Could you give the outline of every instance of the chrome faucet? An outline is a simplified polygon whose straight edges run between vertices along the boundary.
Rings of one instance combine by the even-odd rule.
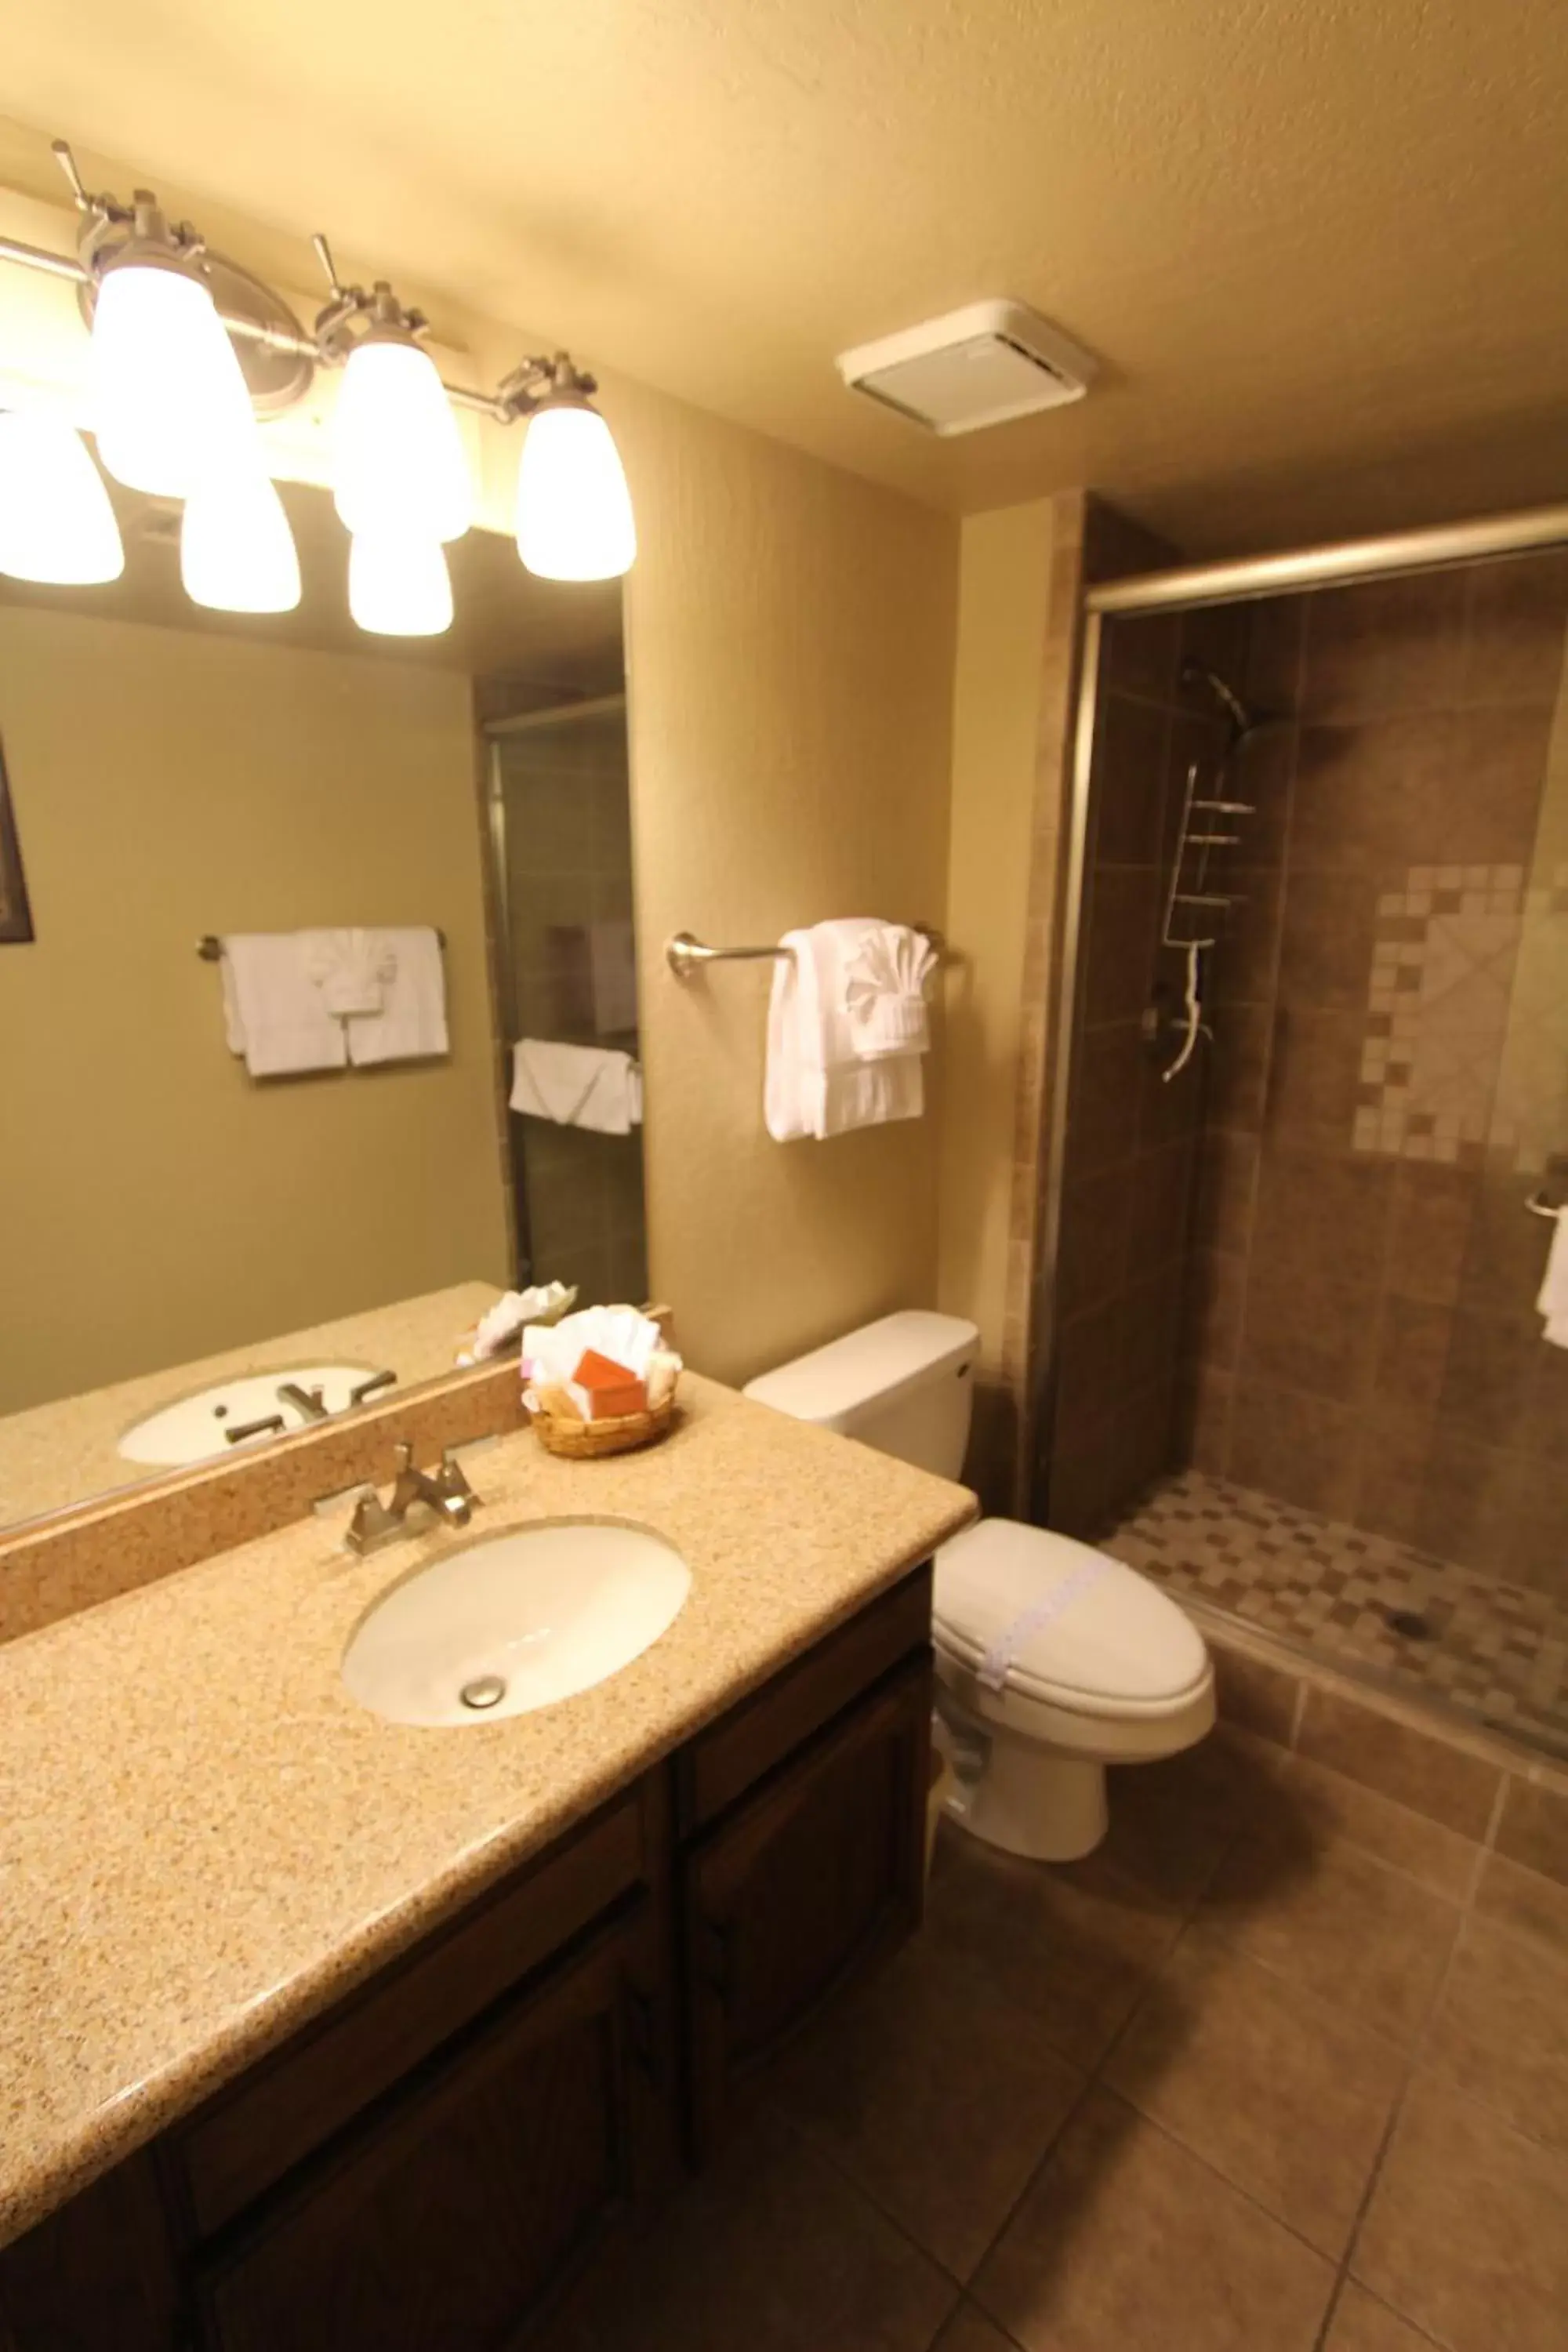
[[[390,1496],[384,1504],[374,1489],[360,1496],[346,1538],[350,1549],[362,1556],[403,1535],[409,1510],[417,1503],[425,1504],[449,1526],[467,1526],[479,1501],[458,1462],[446,1450],[435,1473],[425,1472],[414,1465],[412,1444],[400,1442],[395,1448],[396,1475]]]

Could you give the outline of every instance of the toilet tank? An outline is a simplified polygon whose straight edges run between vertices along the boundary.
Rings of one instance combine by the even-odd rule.
[[[962,1470],[970,1425],[978,1328],[966,1320],[929,1311],[911,1310],[891,1314],[763,1374],[745,1386],[744,1395],[791,1415],[834,1430],[934,1473],[956,1480]]]

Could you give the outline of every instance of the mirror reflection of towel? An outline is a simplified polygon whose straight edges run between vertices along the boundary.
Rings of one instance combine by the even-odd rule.
[[[642,1082],[639,1066],[625,1052],[554,1041],[524,1038],[513,1047],[513,1082],[510,1101],[512,1111],[606,1134],[627,1135],[642,1118]]]

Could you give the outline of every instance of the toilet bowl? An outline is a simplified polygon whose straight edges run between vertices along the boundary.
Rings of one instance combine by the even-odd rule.
[[[1075,1860],[1093,1851],[1108,1827],[1106,1766],[1166,1758],[1203,1738],[1215,1719],[1213,1669],[1203,1638],[1183,1611],[1139,1572],[1070,1538],[1003,1518],[985,1518],[938,1549],[934,1565],[933,1635],[940,1714],[949,1728],[958,1781],[948,1811],[970,1832],[1009,1852],[1047,1861]],[[747,1397],[846,1433],[947,1477],[958,1476],[967,1442],[977,1329],[960,1318],[916,1311],[888,1316],[751,1382]]]

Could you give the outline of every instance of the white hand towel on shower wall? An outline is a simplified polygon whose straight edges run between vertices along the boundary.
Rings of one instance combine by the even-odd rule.
[[[769,1009],[764,1114],[769,1134],[781,1141],[808,1137],[823,1139],[866,1126],[920,1117],[923,1110],[923,1079],[919,1052],[889,1053],[883,1048],[872,1058],[860,1057],[848,1002],[849,971],[869,939],[887,928],[869,919],[844,919],[786,933],[780,945],[791,950],[775,963]]]
[[[1545,1318],[1544,1339],[1554,1346],[1568,1348],[1568,1210],[1559,1210],[1555,1218],[1543,1280],[1537,1300],[1537,1310]]]
[[[350,1057],[356,1066],[443,1055],[449,1052],[442,949],[437,930],[428,927],[380,929],[367,933],[367,951],[377,970],[387,970],[381,1012],[350,1015],[346,1021]]]
[[[347,1057],[343,1024],[329,1012],[308,967],[304,934],[227,934],[221,940],[221,971],[226,1037],[231,1051],[243,1057],[252,1076],[276,1076],[344,1066]]]

